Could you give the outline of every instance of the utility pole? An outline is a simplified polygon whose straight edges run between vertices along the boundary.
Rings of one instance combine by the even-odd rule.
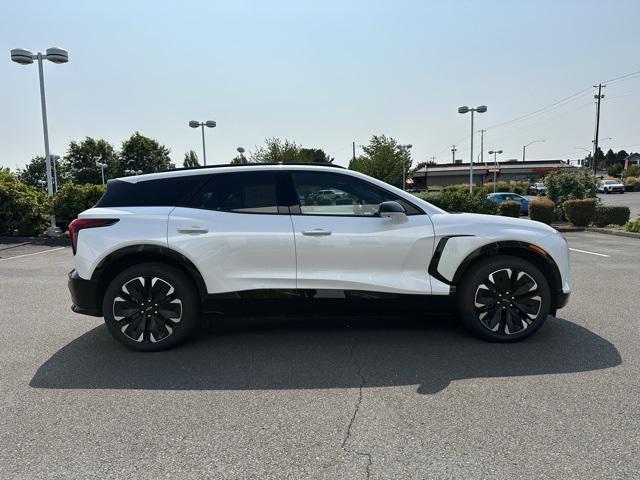
[[[356,158],[355,149],[355,141],[353,141],[352,144],[352,159],[354,162]]]
[[[485,129],[481,129],[479,132],[481,135],[481,146],[480,159],[480,163],[484,164],[484,159],[483,155],[484,153],[483,144],[483,140],[484,134],[486,131]]]
[[[598,174],[597,173],[597,157],[599,134],[600,112],[600,105],[601,99],[605,97],[602,93],[602,88],[607,86],[600,83],[596,87],[594,84],[594,88],[598,88],[598,94],[593,96],[597,100],[596,105],[596,123],[594,144],[593,159],[592,158],[594,175]]]
[[[451,149],[452,153],[452,163],[455,163],[455,153],[457,150],[456,145],[454,144]]]
[[[427,193],[428,191],[428,176],[429,162],[427,162],[425,168],[425,189]],[[436,158],[437,157],[434,156],[430,157],[432,163],[435,163]]]

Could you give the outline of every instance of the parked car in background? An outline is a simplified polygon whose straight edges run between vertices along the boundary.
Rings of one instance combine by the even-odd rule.
[[[540,182],[539,182],[532,184],[529,188],[529,194],[534,195],[542,195],[546,193],[546,189],[544,183]]]
[[[601,180],[598,184],[598,192],[607,194],[614,193],[625,193],[625,186],[621,181],[613,179],[607,179],[605,180]]]
[[[499,192],[495,193],[490,193],[487,198],[497,203],[502,203],[508,201],[512,201],[520,203],[520,215],[528,215],[528,206],[529,202],[527,198],[517,194],[508,192]]]

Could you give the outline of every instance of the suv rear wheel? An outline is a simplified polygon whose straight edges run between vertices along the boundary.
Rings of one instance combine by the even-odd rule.
[[[485,340],[503,342],[511,342],[521,340],[531,335],[542,326],[550,310],[551,302],[551,293],[547,280],[537,267],[525,260],[515,257],[499,255],[477,262],[465,273],[458,292],[458,310],[462,321],[473,334]]]
[[[198,303],[194,285],[185,274],[171,266],[160,263],[143,263],[127,268],[112,280],[105,292],[103,303],[103,311],[106,324],[110,332],[119,342],[132,349],[143,351],[156,351],[169,348],[186,339],[191,334],[197,323],[199,315]]]

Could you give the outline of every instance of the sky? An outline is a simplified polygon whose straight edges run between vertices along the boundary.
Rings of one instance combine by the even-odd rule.
[[[44,151],[36,65],[22,66],[10,61],[9,49],[20,47],[37,52],[56,45],[69,50],[70,62],[62,65],[44,62],[51,152],[63,156],[70,141],[90,136],[106,139],[117,147],[136,130],[170,147],[172,160],[180,166],[185,152],[193,148],[201,158],[201,131],[188,128],[188,120],[216,120],[218,127],[206,131],[208,163],[229,163],[240,145],[251,152],[268,137],[286,138],[306,147],[322,148],[342,165],[349,164],[352,142],[365,145],[374,134],[385,134],[413,147],[414,164],[435,157],[438,163],[451,162],[451,144],[458,144],[457,157],[469,161],[470,115],[457,114],[458,105],[487,105],[488,111],[475,117],[476,130],[485,129],[485,151],[503,149],[502,159],[521,158],[523,145],[535,140],[546,140],[527,147],[527,159],[580,158],[592,146],[595,112],[592,86],[640,70],[637,29],[640,22],[639,0],[472,1],[316,1],[296,0],[264,1],[21,1],[0,2],[0,167],[18,168]],[[607,83],[602,102],[600,135],[602,147],[640,152],[640,73]],[[548,107],[554,106],[518,121],[510,121]],[[476,135],[475,157],[480,152],[480,138]]]

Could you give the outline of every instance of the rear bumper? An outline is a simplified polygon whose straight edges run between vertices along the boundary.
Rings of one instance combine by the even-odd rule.
[[[68,286],[72,300],[72,311],[81,314],[93,316],[102,316],[102,312],[97,301],[97,283],[91,280],[82,279],[74,269],[68,274]]]

